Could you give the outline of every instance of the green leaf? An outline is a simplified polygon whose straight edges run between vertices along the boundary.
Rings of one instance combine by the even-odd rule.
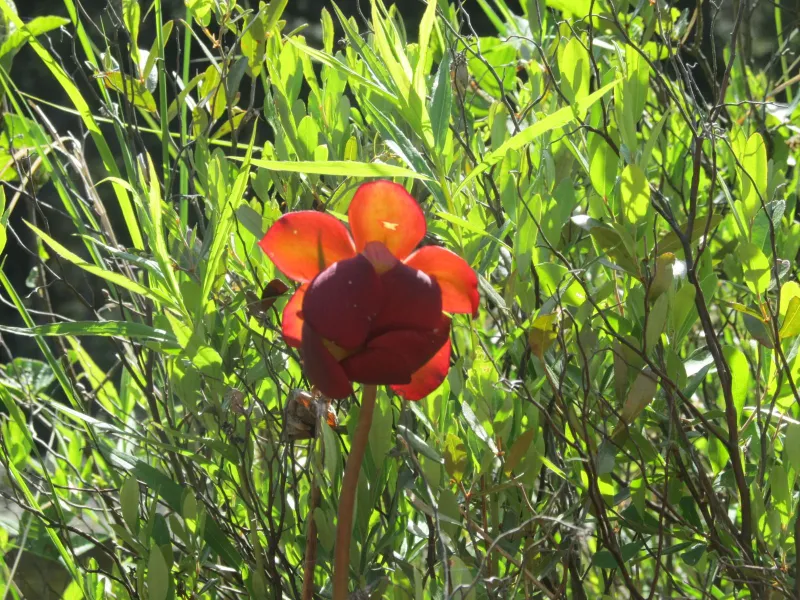
[[[590,167],[590,177],[592,185],[599,195],[604,199],[608,198],[613,190],[616,180],[617,168],[619,159],[613,149],[606,141],[603,137],[597,134],[589,133],[588,155]]]
[[[650,190],[648,181],[644,172],[637,166],[632,164],[625,167],[622,173],[620,190],[624,222],[629,223],[635,227],[645,223],[652,210],[650,204]]]
[[[544,454],[539,454],[539,458],[546,467],[551,471],[561,478],[565,480],[567,479],[567,475],[548,458]]]
[[[511,43],[490,37],[481,37],[480,42],[480,48],[474,47],[475,53],[467,53],[467,70],[480,85],[482,90],[489,96],[500,99],[512,89],[516,72],[517,49]],[[462,84],[455,81],[458,90]]]
[[[34,121],[25,117],[10,113],[3,116],[4,129],[0,143],[0,147],[8,144],[13,145],[13,150],[43,148],[52,142],[50,138],[45,132],[41,125]]]
[[[531,32],[537,39],[541,32],[543,25],[543,20],[546,19],[546,9],[541,0],[527,0],[527,14],[528,22]]]
[[[476,600],[478,596],[473,584],[474,579],[478,577],[477,573],[468,567],[464,560],[454,553],[448,560],[450,561],[450,575],[452,579],[452,585],[454,589],[462,590],[458,595],[459,600]],[[424,597],[421,593],[418,597]]]
[[[257,159],[253,159],[249,162],[254,166],[263,168],[272,171],[335,176],[348,177],[405,177],[417,179],[428,179],[428,177],[403,167],[377,162],[368,163],[351,161],[281,161]],[[227,157],[233,160],[245,160],[239,157]]]
[[[192,15],[196,22],[206,28],[210,24],[211,16],[214,5],[214,0],[185,0],[186,7],[192,12]]]
[[[784,319],[779,332],[779,336],[782,340],[800,334],[800,297],[794,296],[789,302]]]
[[[1,256],[7,241],[7,236],[6,229],[9,216],[6,211],[6,199],[4,186],[0,186],[0,254]]]
[[[600,550],[595,553],[592,559],[592,564],[602,569],[615,569],[619,566],[617,561],[612,553],[606,550]]]
[[[314,520],[317,526],[319,540],[323,548],[329,552],[333,549],[335,537],[335,526],[333,522],[333,518],[328,516],[322,508],[316,507],[314,511]]]
[[[331,480],[334,480],[337,475],[340,462],[340,455],[341,451],[339,447],[338,439],[334,432],[325,420],[320,420],[321,429],[324,452],[324,458],[325,468]]]
[[[746,356],[739,348],[731,346],[726,346],[722,348],[724,356],[729,366],[732,379],[731,390],[737,414],[737,418],[741,420],[744,405],[750,389],[751,379],[751,374],[748,362]]]
[[[141,9],[138,0],[122,0],[122,17],[126,28],[130,34],[131,48],[135,54],[138,49],[138,37],[139,33]]]
[[[650,310],[647,321],[645,338],[647,351],[650,352],[655,348],[660,337],[664,329],[667,319],[669,303],[669,294],[662,294],[657,299]]]
[[[585,291],[580,283],[575,280],[574,275],[564,266],[554,262],[537,264],[535,268],[538,274],[542,293],[548,296],[558,296],[560,301],[573,306],[580,306],[585,302],[586,298]]]
[[[637,135],[637,125],[643,115],[648,94],[649,67],[635,46],[625,45],[625,64],[626,76],[621,88],[615,98],[615,111],[619,128],[623,143],[632,155],[638,146]],[[644,169],[649,159],[651,148],[644,151],[649,155],[642,162]],[[653,134],[658,137],[660,130]]]
[[[451,60],[448,52],[444,56],[439,66],[433,88],[430,115],[433,130],[436,152],[443,152],[448,133],[452,108],[452,88],[450,77]]]
[[[298,141],[299,147],[297,148],[299,156],[303,158],[312,158],[319,141],[319,127],[313,117],[309,116],[305,116],[300,121],[297,128]]]
[[[324,53],[331,54],[333,50],[334,38],[335,33],[333,21],[329,11],[324,6],[321,10],[322,36]]]
[[[413,432],[403,425],[398,425],[397,428],[398,433],[403,437],[414,450],[436,462],[442,463],[443,459],[435,449],[428,444],[428,442]]]
[[[562,11],[567,16],[573,16],[579,19],[582,19],[588,16],[592,5],[592,0],[546,0],[546,5],[556,10]]]
[[[429,1],[425,11],[420,22],[418,40],[418,54],[417,63],[413,73],[412,84],[415,92],[418,98],[423,99],[426,97],[426,88],[425,79],[428,53],[431,39],[431,34],[434,28],[436,14],[437,2],[433,1]]]
[[[696,288],[690,284],[684,284],[679,288],[674,297],[673,305],[669,315],[670,325],[670,329],[673,333],[672,345],[678,346],[688,332],[689,329],[697,318],[697,314],[695,304]]]
[[[365,86],[385,99],[394,102],[398,101],[394,94],[354,70],[340,60],[297,41],[294,37],[290,37],[285,40],[310,56],[313,59],[328,67],[336,70],[348,76],[348,82],[351,84],[356,83]]]
[[[745,282],[748,288],[757,296],[761,296],[768,288],[770,281],[770,265],[769,261],[762,251],[755,245],[748,242],[740,245],[737,252],[743,268]]]
[[[531,348],[531,352],[541,360],[543,360],[543,355],[556,340],[558,332],[557,333],[558,313],[549,313],[551,314],[540,315],[532,322],[528,337],[528,342]]]
[[[3,384],[9,387],[23,391],[27,394],[36,395],[40,393],[45,392],[55,379],[55,375],[50,365],[42,361],[28,358],[19,357],[13,359],[10,363],[5,366],[5,376]]]
[[[150,549],[148,564],[147,581],[149,596],[149,600],[166,600],[170,585],[170,576],[166,562],[160,549],[157,545],[153,544]]]
[[[753,315],[749,312],[743,312],[742,317],[745,327],[750,335],[763,346],[770,349],[774,348],[774,342],[772,338],[772,331],[762,317]]]
[[[611,260],[622,269],[634,276],[640,277],[639,268],[636,261],[629,253],[619,233],[614,229],[603,223],[584,215],[577,215],[572,217],[571,222],[589,233],[597,246],[601,255]]]
[[[264,27],[265,31],[269,33],[275,27],[283,13],[288,3],[288,0],[270,0],[267,7],[264,17],[265,26]]]
[[[123,518],[129,529],[134,535],[138,533],[139,504],[139,488],[137,480],[133,477],[128,477],[123,484],[120,490],[120,501]]]
[[[639,165],[642,170],[646,171],[649,164],[652,152],[658,142],[663,128],[671,112],[671,107],[666,109],[660,119],[649,133],[648,138],[641,155],[639,159]]]
[[[35,36],[39,36],[48,32],[64,26],[71,22],[67,19],[60,17],[48,15],[37,17],[26,23],[25,28],[28,34]],[[8,55],[13,56],[24,44],[26,40],[26,33],[17,29],[3,41],[0,47],[0,58]]]
[[[157,492],[171,509],[182,514],[184,494],[184,488],[156,469],[140,460],[134,464],[133,476],[145,483],[148,487]],[[203,538],[211,549],[219,555],[229,566],[238,567],[242,561],[242,557],[234,548],[217,523],[212,519],[207,519],[203,529]]]
[[[211,244],[206,260],[203,264],[200,300],[201,305],[205,304],[216,284],[220,273],[220,265],[228,245],[228,238],[235,221],[234,217],[235,212],[242,203],[244,194],[249,180],[249,174],[253,145],[253,138],[256,132],[254,127],[250,143],[247,147],[241,170],[236,174],[230,193],[222,190],[227,190],[225,183],[229,176],[222,170],[227,170],[227,161],[219,154],[215,153],[217,167],[220,171],[217,185],[219,192],[223,197],[217,198],[219,202]]]
[[[528,451],[535,435],[535,431],[532,427],[524,432],[515,440],[507,454],[505,459],[504,468],[505,473],[509,475],[514,471]]]
[[[558,56],[558,65],[562,78],[561,89],[571,104],[588,96],[590,85],[590,60],[586,49],[578,38],[572,37],[562,49]]]
[[[86,336],[117,337],[167,343],[171,345],[177,345],[177,341],[172,334],[164,330],[154,328],[140,323],[125,321],[74,321],[39,325],[28,328],[22,328],[0,325],[0,331],[29,337],[40,336]]]
[[[143,109],[151,113],[157,113],[157,106],[154,98],[152,94],[147,88],[144,82],[137,78],[126,75],[118,71],[109,71],[104,73],[102,77],[103,81],[107,87],[117,92],[122,96],[129,99],[135,106]]]
[[[391,404],[388,398],[384,397],[377,401],[375,406],[372,425],[369,434],[369,447],[373,460],[376,465],[380,465],[388,452],[395,443],[395,437],[386,433],[392,430],[393,417]]]
[[[788,514],[791,503],[791,494],[789,489],[788,476],[786,469],[781,464],[775,464],[770,472],[769,482],[771,489],[771,494],[776,507],[784,514]]]
[[[4,451],[8,453],[8,461],[17,468],[23,468],[27,462],[32,448],[32,443],[24,428],[20,426],[16,419],[3,421],[0,429],[0,433],[4,442]]]
[[[69,250],[33,225],[26,222],[29,228],[49,247],[62,258],[78,267],[115,285],[146,297],[166,306],[178,308],[173,299],[160,291],[148,288],[128,278],[120,273],[107,270],[86,261]]]
[[[222,369],[222,358],[216,350],[208,346],[200,346],[194,355],[191,359],[193,364],[197,367],[200,372],[208,376],[221,379]]]
[[[705,553],[706,551],[706,545],[702,543],[697,543],[692,549],[682,554],[682,557],[685,562],[691,566],[696,565]]]
[[[187,521],[196,521],[198,517],[197,499],[192,492],[187,492],[183,501],[180,511],[181,516]]]
[[[624,403],[620,411],[620,419],[611,437],[616,441],[625,437],[625,433],[627,429],[641,413],[654,399],[657,389],[657,379],[654,373],[647,367],[639,373],[631,387]]]
[[[800,425],[791,423],[785,425],[783,442],[784,450],[784,460],[791,466],[795,473],[800,473]]]
[[[162,272],[165,276],[164,284],[171,293],[169,297],[173,306],[180,308],[181,293],[179,285],[176,278],[167,246],[163,223],[163,205],[160,186],[155,167],[150,156],[146,155],[148,167],[147,172],[150,176],[147,182],[148,206],[151,223],[151,228],[149,232],[149,238],[150,246]]]
[[[692,229],[690,240],[693,245],[696,242],[706,233],[707,228],[710,235],[713,231],[722,221],[723,217],[718,214],[713,214],[710,219],[710,223],[707,215],[698,216],[694,222]],[[680,239],[674,231],[673,230],[661,237],[658,243],[658,253],[672,252],[676,252],[683,249]],[[684,232],[688,229],[688,224],[682,224],[679,228]]]
[[[246,58],[247,62],[248,72],[251,77],[258,77],[263,69],[266,55],[266,41],[267,37],[263,19],[259,13],[248,23],[242,36],[240,44],[242,55]]]
[[[481,441],[488,445],[494,454],[498,453],[497,447],[493,439],[488,434],[485,428],[481,424],[471,407],[463,400],[461,404],[462,414],[470,427],[470,428]]]
[[[503,241],[487,232],[485,228],[482,228],[472,223],[465,218],[459,217],[443,211],[434,211],[434,215],[465,230],[480,236],[482,236],[492,240],[505,248],[510,250],[509,246]]]
[[[795,298],[800,296],[800,283],[793,281],[787,281],[780,287],[780,301],[779,312],[782,316],[787,314],[791,301]]]
[[[460,438],[456,434],[448,433],[445,440],[445,449],[444,462],[447,473],[458,482],[462,481],[467,463],[467,458],[466,447]]]
[[[265,234],[262,227],[262,215],[257,212],[247,204],[242,204],[236,211],[236,217],[240,224],[258,240],[261,240]]]
[[[770,237],[770,228],[772,225],[777,235],[781,227],[781,221],[785,213],[786,203],[784,200],[776,200],[765,203],[765,207],[758,209],[751,228],[751,241],[765,252],[771,252]]]
[[[545,133],[564,126],[575,120],[581,120],[588,109],[618,84],[620,80],[615,80],[574,104],[563,108],[534,123],[513,136],[495,150],[485,155],[483,159],[458,186],[454,195],[466,187],[468,183],[495,164],[503,160],[510,150],[517,150],[524,147]]]
[[[768,166],[766,145],[760,133],[753,133],[747,140],[742,148],[739,144],[737,157],[741,165],[741,170],[739,174],[739,191],[747,223],[751,223],[756,214],[761,206],[762,201],[767,202],[768,198],[766,197],[767,189]]]

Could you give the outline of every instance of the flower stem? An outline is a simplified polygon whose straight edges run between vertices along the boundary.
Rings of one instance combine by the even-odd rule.
[[[351,442],[350,453],[348,457],[344,473],[338,507],[336,540],[334,550],[333,589],[333,600],[348,600],[348,581],[350,557],[350,544],[352,535],[353,513],[358,484],[359,475],[368,440],[373,414],[377,391],[377,387],[373,385],[365,385],[362,389],[362,401],[355,432]]]

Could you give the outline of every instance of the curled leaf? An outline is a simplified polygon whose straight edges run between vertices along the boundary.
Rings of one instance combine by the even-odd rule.
[[[654,399],[657,388],[657,380],[655,375],[648,366],[642,370],[634,381],[627,396],[620,413],[620,420],[612,435],[612,437],[616,442],[625,436],[628,427]]]

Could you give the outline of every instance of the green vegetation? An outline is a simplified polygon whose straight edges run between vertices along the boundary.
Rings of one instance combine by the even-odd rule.
[[[281,337],[281,313],[294,288],[257,245],[270,226],[285,212],[318,209],[343,220],[358,185],[379,178],[399,182],[417,199],[428,220],[426,243],[443,246],[463,257],[478,275],[481,303],[477,317],[459,313],[452,318],[452,364],[444,384],[417,403],[379,387],[355,499],[349,581],[360,596],[395,600],[513,598],[800,598],[800,389],[800,241],[797,41],[791,29],[775,31],[780,53],[761,63],[752,58],[751,9],[766,2],[732,2],[732,34],[708,56],[702,8],[680,10],[665,0],[526,0],[520,13],[501,0],[480,0],[469,15],[454,2],[429,0],[420,22],[404,23],[401,9],[373,0],[356,19],[332,5],[307,27],[286,24],[284,1],[186,0],[185,19],[166,20],[161,0],[122,0],[96,21],[72,0],[64,0],[68,18],[44,16],[23,23],[8,0],[1,0],[0,91],[6,108],[0,140],[0,281],[7,317],[0,325],[0,460],[4,468],[0,525],[0,592],[3,598],[46,597],[26,590],[24,562],[32,556],[65,573],[58,595],[66,599],[330,599],[339,498],[362,395],[331,402],[311,395],[299,352]],[[24,92],[10,73],[20,50],[44,69],[66,104]],[[26,287],[10,280],[7,267],[24,254],[38,260]],[[74,64],[55,52],[47,36],[68,35]],[[774,22],[789,29],[799,16],[769,5]],[[53,114],[72,114],[74,130],[55,130]],[[496,28],[491,37],[474,34],[478,20]]]

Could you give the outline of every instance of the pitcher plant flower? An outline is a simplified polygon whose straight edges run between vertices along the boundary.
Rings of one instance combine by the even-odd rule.
[[[353,392],[353,382],[369,385],[387,385],[406,400],[419,400],[435,390],[446,377],[450,362],[450,318],[447,313],[477,314],[479,300],[476,274],[463,258],[444,248],[431,245],[415,249],[426,234],[426,219],[416,200],[399,184],[381,180],[360,185],[348,209],[349,230],[333,216],[315,211],[290,212],[277,219],[260,242],[260,246],[284,276],[301,284],[283,310],[282,331],[286,343],[301,350],[306,376],[321,393],[333,399],[344,398]]]

